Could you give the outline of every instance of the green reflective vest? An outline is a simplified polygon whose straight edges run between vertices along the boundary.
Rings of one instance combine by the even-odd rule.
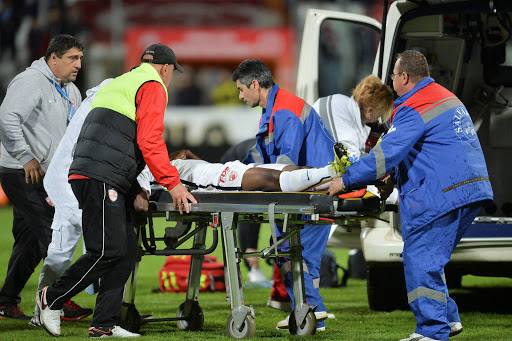
[[[167,89],[157,71],[154,67],[146,63],[142,63],[140,66],[120,76],[101,88],[92,103],[91,110],[98,107],[110,109],[126,116],[136,122],[136,98],[139,88],[145,83],[149,81],[157,81],[164,87],[166,94],[166,105],[167,103]]]

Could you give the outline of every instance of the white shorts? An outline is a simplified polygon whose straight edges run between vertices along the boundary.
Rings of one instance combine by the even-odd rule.
[[[179,173],[180,180],[186,185],[195,186],[199,188],[205,188],[210,187],[219,188],[225,190],[240,190],[242,187],[242,179],[245,173],[248,169],[256,167],[256,164],[251,164],[247,165],[237,161],[228,162],[224,164],[220,163],[212,163],[202,160],[195,160],[191,159],[183,160],[180,159],[171,161],[171,164],[176,167]]]

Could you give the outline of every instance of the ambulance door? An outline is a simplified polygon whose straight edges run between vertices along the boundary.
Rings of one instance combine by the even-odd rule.
[[[318,98],[338,93],[350,96],[353,89],[361,79],[372,73],[380,39],[381,23],[374,19],[363,15],[325,10],[309,9],[306,15],[302,39],[297,77],[296,95],[302,98],[312,105]]]

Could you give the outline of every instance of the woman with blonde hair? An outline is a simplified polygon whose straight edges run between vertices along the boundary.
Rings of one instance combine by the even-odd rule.
[[[346,146],[352,161],[355,161],[365,154],[365,144],[372,129],[366,124],[378,122],[379,117],[383,123],[388,120],[394,108],[393,104],[394,98],[393,90],[387,85],[382,83],[380,79],[373,75],[369,75],[359,82],[354,90],[351,98],[342,94],[336,94],[320,98],[316,101],[313,107],[321,117],[330,130],[337,143],[341,142]]]

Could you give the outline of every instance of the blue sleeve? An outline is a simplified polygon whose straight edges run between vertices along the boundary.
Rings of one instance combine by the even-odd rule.
[[[299,155],[304,138],[303,124],[299,118],[291,112],[287,110],[278,110],[272,117],[274,128],[273,134],[274,138],[274,152],[272,153],[276,158],[272,163],[292,164],[297,165],[299,161]]]
[[[241,161],[242,163],[247,165],[248,164],[253,163],[255,162],[253,157],[252,155],[252,151],[249,151],[245,158]]]
[[[346,172],[343,176],[343,181],[347,188],[354,188],[369,184],[374,181],[391,172],[409,153],[416,143],[424,133],[424,124],[420,114],[415,109],[404,106],[397,110],[394,117],[393,123],[388,132],[383,138],[381,142],[374,147],[368,155],[361,158],[351,166],[347,168]]]

